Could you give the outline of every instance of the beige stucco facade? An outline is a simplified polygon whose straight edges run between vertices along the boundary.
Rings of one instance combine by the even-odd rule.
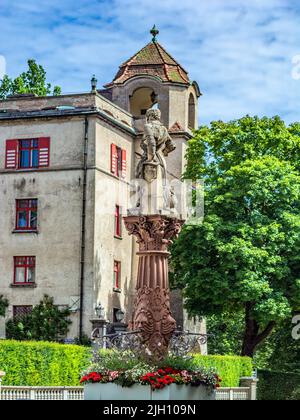
[[[168,127],[177,147],[176,151],[167,158],[169,180],[179,179],[184,169],[186,144],[191,135],[189,127],[189,98],[191,94],[195,97],[195,125],[197,118],[197,102],[199,95],[195,86],[172,83],[165,83],[150,75],[138,75],[123,83],[110,88],[110,98],[102,92],[41,98],[33,97],[13,97],[0,102],[0,293],[10,300],[6,320],[13,317],[13,306],[37,305],[45,293],[54,298],[55,304],[72,308],[72,324],[69,334],[70,338],[78,337],[80,328],[80,312],[84,334],[90,335],[92,327],[90,320],[95,318],[95,306],[100,303],[104,306],[106,319],[113,323],[113,312],[115,307],[125,311],[125,322],[129,321],[133,305],[137,261],[135,255],[136,246],[133,238],[128,236],[124,227],[121,239],[114,236],[115,206],[119,205],[125,215],[130,202],[129,182],[135,178],[135,169],[139,158],[140,144],[144,121],[144,115],[131,115],[131,97],[141,87],[146,92],[155,91],[164,124]],[[37,169],[5,169],[6,139],[34,139],[42,137],[50,137],[50,161],[48,167]],[[16,232],[16,199],[38,199],[38,227],[35,233]],[[29,287],[13,285],[15,256],[36,256],[35,284]],[[126,152],[126,177],[118,177],[111,173],[111,147],[112,143]],[[114,261],[121,261],[121,288],[116,291],[113,283]],[[5,335],[3,319],[0,323],[0,337]],[[84,267],[83,276],[81,271],[82,263]]]

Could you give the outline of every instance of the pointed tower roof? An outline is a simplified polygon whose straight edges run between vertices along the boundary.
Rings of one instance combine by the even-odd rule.
[[[156,37],[159,32],[154,25],[151,31],[153,37],[152,41],[139,51],[132,57],[121,65],[117,74],[112,82],[104,87],[108,87],[107,88],[117,84],[122,84],[131,78],[135,76],[145,75],[157,77],[163,82],[170,82],[182,84],[190,84],[189,76],[186,70],[163,48],[161,44],[157,42]]]

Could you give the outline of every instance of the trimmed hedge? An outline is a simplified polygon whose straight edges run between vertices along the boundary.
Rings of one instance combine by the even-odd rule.
[[[281,400],[300,399],[300,374],[293,373],[277,372],[262,370],[258,371],[259,382],[258,385],[258,400]]]
[[[8,340],[0,340],[0,369],[6,372],[3,382],[4,385],[21,386],[78,386],[82,371],[90,365],[91,349],[86,347],[73,345],[64,345],[55,343],[37,342],[23,342]],[[239,386],[240,377],[252,375],[253,367],[251,359],[246,357],[230,356],[208,356],[194,355],[195,359],[198,366],[210,367],[216,369],[221,377],[223,387],[232,387]]]
[[[253,374],[253,364],[252,359],[248,357],[232,356],[207,356],[195,355],[195,360],[199,366],[211,367],[216,369],[218,373],[222,380],[222,387],[238,387],[240,384],[240,377],[251,377]]]
[[[88,348],[72,345],[64,345],[55,343],[39,342],[22,342],[10,340],[0,340],[0,370],[6,371],[6,375],[3,379],[3,385],[20,386],[78,386],[81,372],[89,364],[90,356],[90,352]]]

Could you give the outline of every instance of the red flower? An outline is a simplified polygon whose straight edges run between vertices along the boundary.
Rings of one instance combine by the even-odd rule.
[[[174,370],[173,368],[168,367],[164,369],[165,373],[168,374],[176,374],[180,372],[178,370]]]

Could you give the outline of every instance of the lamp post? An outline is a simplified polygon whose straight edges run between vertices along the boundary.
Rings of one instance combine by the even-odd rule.
[[[115,317],[117,321],[117,322],[114,323],[113,326],[116,333],[125,332],[127,329],[128,325],[123,322],[125,317],[125,312],[121,309],[120,309],[115,313]]]
[[[96,317],[90,320],[92,324],[92,328],[93,330],[92,334],[92,338],[101,338],[105,336],[106,334],[106,328],[108,323],[109,323],[105,318],[105,309],[99,301],[95,307],[95,311]],[[103,346],[105,349],[105,342],[103,342]]]

